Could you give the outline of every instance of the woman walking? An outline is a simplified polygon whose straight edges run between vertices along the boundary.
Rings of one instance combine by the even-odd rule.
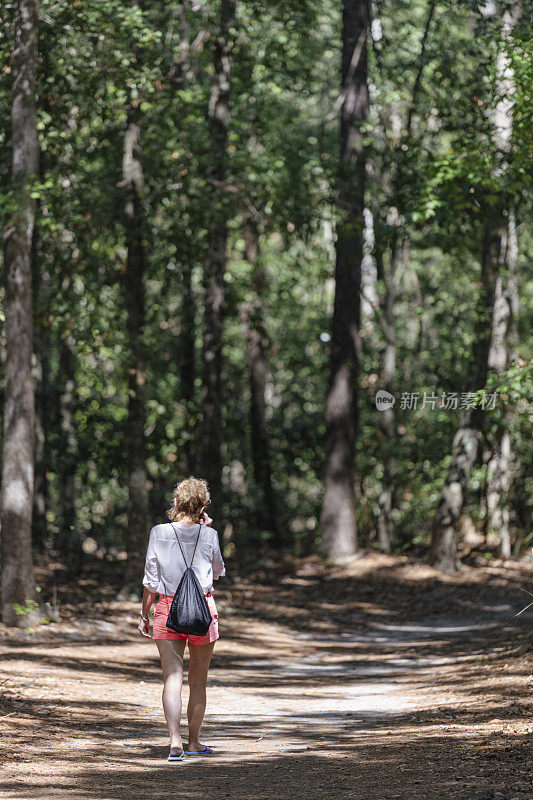
[[[163,674],[163,708],[170,735],[169,761],[183,761],[186,757],[209,754],[213,751],[198,740],[205,711],[207,674],[215,642],[219,637],[218,626],[218,614],[213,595],[213,581],[226,574],[216,530],[208,526],[212,521],[204,511],[211,499],[206,481],[190,477],[176,486],[171,507],[168,512],[170,522],[157,525],[150,531],[143,583],[144,588],[139,629],[142,636],[154,639],[158,648]],[[204,637],[178,633],[165,626],[174,594],[187,566],[192,566],[203,590],[213,621]],[[183,664],[186,642],[189,650],[188,682],[190,691],[187,711],[188,723],[188,744],[184,750],[180,731]],[[159,599],[154,610],[153,637],[149,636],[149,611],[158,593]]]

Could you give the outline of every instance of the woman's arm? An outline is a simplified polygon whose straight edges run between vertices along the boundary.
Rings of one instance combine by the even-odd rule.
[[[141,634],[147,638],[151,638],[148,632],[149,623],[148,618],[149,612],[158,591],[160,579],[160,567],[156,549],[156,528],[154,527],[150,532],[149,540],[145,564],[145,571],[143,579],[143,586],[144,588],[142,601],[141,618],[138,629]]]
[[[156,593],[150,591],[145,587],[144,587],[141,612],[140,613],[141,617],[138,628],[139,632],[146,638],[151,638],[149,631],[149,613],[156,596]]]
[[[225,566],[220,548],[218,534],[215,532],[213,547],[213,554],[212,561],[213,575],[214,581],[226,574]]]

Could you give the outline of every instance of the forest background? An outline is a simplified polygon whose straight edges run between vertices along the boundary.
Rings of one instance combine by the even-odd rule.
[[[212,512],[227,558],[263,557],[281,550],[301,555],[317,552],[342,560],[363,547],[418,555],[451,572],[461,564],[523,557],[531,544],[531,277],[527,271],[531,237],[531,3],[415,0],[378,2],[187,0],[172,3],[110,0],[21,0],[3,3],[0,13],[0,228],[4,231],[1,389],[4,418],[2,510],[3,620],[9,624],[27,624],[35,601],[31,562],[56,558],[74,575],[90,555],[116,563],[126,591],[139,591],[148,529],[163,520],[174,483],[191,473],[208,478],[212,491]],[[392,394],[396,402],[379,404],[378,391]]]

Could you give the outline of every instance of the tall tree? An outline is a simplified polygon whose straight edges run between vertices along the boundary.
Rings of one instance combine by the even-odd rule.
[[[236,12],[236,0],[221,0],[219,30],[213,47],[214,71],[209,106],[210,163],[209,176],[211,199],[209,230],[209,249],[204,272],[204,317],[202,367],[202,407],[203,415],[201,468],[210,486],[212,502],[212,515],[215,526],[220,526],[222,519],[222,402],[222,348],[227,234],[227,143],[230,119],[230,96],[233,56],[233,34]]]
[[[323,543],[330,556],[335,558],[353,555],[357,546],[354,487],[358,405],[358,379],[360,356],[360,308],[361,264],[364,244],[365,152],[361,127],[368,114],[367,44],[370,16],[369,0],[343,0],[341,84],[342,102],[340,113],[340,155],[338,201],[340,217],[337,228],[334,308],[332,322],[330,372],[326,403],[325,484],[321,520]]]
[[[506,72],[507,51],[510,34],[520,12],[517,3],[513,9],[504,11],[502,23],[502,36],[496,67],[496,90],[497,102],[492,116],[494,157],[492,176],[497,193],[484,202],[484,218],[481,253],[480,290],[478,297],[472,356],[471,384],[468,388],[473,392],[484,388],[487,380],[492,336],[495,324],[495,305],[507,227],[504,214],[506,199],[500,187],[501,178],[508,160],[512,129],[513,87]],[[453,440],[451,461],[438,504],[433,524],[430,560],[434,566],[449,572],[454,571],[458,565],[456,530],[478,450],[479,435],[484,419],[482,407],[464,409],[460,426]],[[494,16],[497,11],[496,4],[490,0],[481,10],[482,16]]]
[[[32,281],[34,308],[34,345],[33,364],[35,379],[35,450],[32,537],[33,544],[38,550],[42,551],[47,532],[46,512],[47,508],[47,459],[49,448],[48,424],[49,364],[48,348],[49,344],[44,317],[40,307],[39,298],[44,296],[40,265],[37,255],[39,240],[38,232],[34,229],[32,245]]]
[[[252,268],[251,290],[252,296],[250,301],[241,303],[240,314],[246,341],[251,400],[250,416],[251,426],[251,443],[255,482],[258,493],[258,525],[260,530],[271,533],[271,541],[274,546],[282,546],[282,540],[277,512],[276,496],[272,478],[272,463],[270,443],[267,424],[266,386],[268,373],[268,367],[265,352],[266,335],[264,325],[261,298],[264,292],[265,276],[260,260],[259,247],[259,228],[257,222],[251,215],[245,219],[243,227],[246,260]]]
[[[342,19],[342,56],[341,73],[342,103],[340,112],[339,219],[337,229],[335,276],[335,294],[331,332],[330,374],[326,402],[325,482],[321,522],[323,543],[330,556],[335,558],[352,555],[357,548],[357,529],[355,517],[355,453],[357,430],[357,406],[359,363],[361,346],[359,334],[360,312],[361,266],[363,255],[365,184],[365,153],[361,128],[368,112],[367,40],[370,17],[368,0],[344,0]]]
[[[516,340],[515,326],[518,310],[517,278],[518,246],[514,210],[510,208],[503,255],[506,281],[506,292],[502,274],[498,278],[496,289],[495,309],[489,365],[498,372],[502,373],[517,356],[514,347]],[[487,508],[487,530],[498,536],[500,556],[506,559],[511,555],[510,511],[508,504],[508,494],[511,487],[513,468],[513,451],[509,426],[510,419],[506,416],[504,429],[497,431],[496,439],[492,442],[487,454],[486,504]]]
[[[123,180],[125,195],[125,220],[127,253],[126,268],[123,278],[127,313],[128,353],[128,416],[126,428],[126,443],[128,463],[128,531],[127,535],[128,563],[127,578],[133,582],[137,576],[145,554],[146,534],[148,527],[148,497],[146,467],[145,424],[146,409],[146,372],[143,336],[145,317],[144,281],[145,263],[142,202],[143,174],[141,158],[141,141],[140,112],[135,101],[128,109],[127,129],[124,137]]]
[[[430,559],[433,566],[452,573],[458,567],[458,559],[455,533],[464,502],[464,496],[468,486],[478,450],[478,438],[483,418],[482,409],[468,407],[461,412],[461,422],[453,440],[451,461],[438,504],[433,524]],[[478,298],[472,355],[472,370],[468,391],[475,392],[485,387],[488,371],[488,358],[490,346],[496,283],[499,266],[502,231],[499,218],[487,215],[483,231],[480,279],[481,286]]]
[[[491,348],[489,355],[489,365],[498,372],[503,372],[516,357],[518,301],[517,280],[518,247],[515,214],[512,202],[508,210],[506,227],[502,240],[502,272],[497,279]],[[507,499],[512,479],[513,457],[510,432],[507,425],[499,434],[499,440],[494,445],[488,459],[486,485],[487,529],[498,536],[501,558],[509,558],[511,554],[510,516]],[[510,63],[509,45],[508,41],[521,13],[521,3],[517,3],[506,9],[503,16],[502,35],[502,46],[498,54],[497,73],[498,100],[495,114],[496,142],[507,160],[511,141],[512,111],[512,98],[515,93],[514,76]]]
[[[382,176],[382,183],[390,186],[384,210],[387,217],[378,224],[379,236],[383,241],[379,243],[379,249],[387,242],[385,257],[380,258],[380,274],[384,288],[381,304],[383,311],[383,326],[386,342],[381,365],[381,387],[392,394],[395,388],[397,355],[396,310],[400,266],[407,270],[409,258],[409,235],[406,224],[407,208],[409,204],[409,187],[413,186],[413,163],[419,165],[421,158],[414,159],[414,150],[421,147],[414,134],[414,123],[419,104],[423,74],[429,59],[427,54],[429,37],[435,13],[436,0],[429,0],[411,94],[406,105],[404,121],[400,119],[398,113],[393,111],[394,103],[387,116],[387,125],[390,130],[395,131],[393,148],[390,154],[391,174]],[[383,552],[391,552],[394,538],[393,512],[395,507],[395,489],[394,463],[398,445],[396,431],[394,406],[389,406],[378,415],[384,438],[383,474],[378,502],[379,513],[377,522],[378,540]],[[398,126],[393,123],[395,113],[398,118]]]
[[[136,91],[129,101],[123,147],[122,182],[125,197],[124,216],[127,254],[126,267],[123,279],[127,316],[128,356],[128,415],[126,427],[126,444],[128,464],[128,514],[127,537],[128,560],[126,583],[137,586],[145,555],[147,533],[149,525],[145,430],[146,424],[146,364],[144,340],[145,312],[145,249],[144,245],[145,227],[142,201],[144,181],[142,156],[140,100]],[[138,48],[134,46],[136,66],[140,67]],[[134,0],[131,5],[142,9],[142,4]]]
[[[197,443],[195,438],[197,434],[195,392],[196,362],[196,300],[193,289],[192,278],[193,264],[187,249],[187,254],[182,263],[181,286],[182,296],[180,320],[181,324],[180,349],[180,386],[185,409],[185,424],[183,445],[187,470],[191,475],[196,471]]]
[[[32,369],[33,335],[33,314],[31,260],[36,201],[32,196],[34,183],[38,176],[39,154],[35,100],[38,50],[39,0],[19,0],[16,7],[15,24],[15,38],[12,59],[13,78],[11,116],[12,134],[12,209],[4,235],[6,370],[1,508],[2,538],[1,544],[2,568],[1,604],[3,622],[8,625],[26,625],[36,620],[31,539],[34,472],[35,399]]]
[[[78,528],[77,509],[76,475],[78,463],[78,446],[75,419],[76,404],[75,383],[76,356],[75,339],[72,330],[68,328],[62,337],[59,346],[59,377],[61,384],[59,391],[59,451],[61,455],[58,466],[59,482],[60,532],[58,543],[60,550],[69,570],[75,574],[79,571],[82,556],[81,541]]]
[[[400,250],[395,240],[389,251],[389,258],[382,261],[384,290],[383,305],[383,318],[386,343],[381,366],[381,387],[389,393],[393,392],[396,374],[396,365],[397,351],[395,310],[397,286],[397,260],[401,257],[405,260],[408,247],[407,239],[404,239]],[[394,447],[398,445],[395,438],[395,414],[394,407],[388,405],[378,416],[384,436],[383,476],[378,500],[379,512],[377,523],[378,541],[382,550],[387,553],[391,551],[394,538],[393,510],[395,505],[394,498],[394,484],[392,468]]]
[[[180,323],[180,336],[177,345],[177,356],[179,364],[180,387],[184,405],[185,419],[182,442],[187,472],[192,475],[196,472],[201,428],[198,424],[198,412],[195,389],[197,373],[196,358],[197,302],[193,285],[193,272],[195,260],[198,256],[195,243],[191,243],[189,236],[182,236],[179,226],[186,215],[185,210],[191,206],[189,196],[184,192],[183,207],[179,208],[176,223],[176,241],[180,253],[181,271],[179,277],[181,294]],[[199,66],[198,59],[209,36],[208,32],[202,28],[194,37],[188,17],[193,12],[190,0],[182,0],[175,9],[174,13],[179,25],[179,54],[173,59],[169,72],[170,83],[176,94],[176,99],[182,110],[183,117],[193,113],[192,103],[183,96],[187,93],[182,91],[199,84]]]

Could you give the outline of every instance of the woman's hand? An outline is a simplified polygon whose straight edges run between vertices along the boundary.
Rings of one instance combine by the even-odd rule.
[[[142,603],[140,611],[140,621],[138,627],[139,633],[145,638],[152,638],[149,633],[149,613],[156,596],[156,592],[152,592],[144,585]]]
[[[212,522],[212,518],[210,518],[205,510],[203,510],[200,515],[200,524],[209,526]]]
[[[152,638],[149,633],[149,622],[147,619],[146,621],[141,618],[138,627],[138,629],[141,635],[146,638]]]

